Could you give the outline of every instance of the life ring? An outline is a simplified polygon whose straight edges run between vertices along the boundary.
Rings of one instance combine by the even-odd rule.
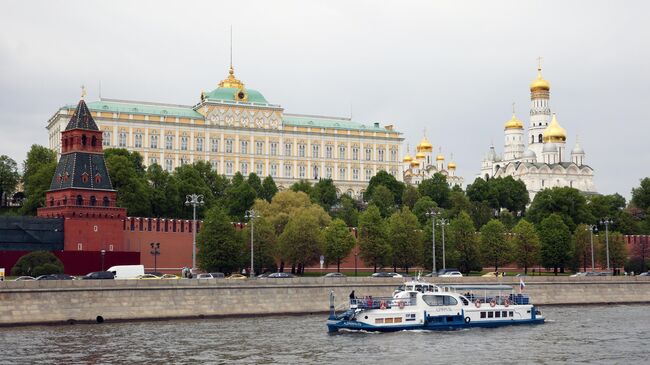
[[[490,304],[491,307],[495,307],[496,305],[496,301],[493,299],[491,299]]]
[[[476,308],[480,308],[481,307],[481,303],[480,299],[476,299],[474,303],[475,303]]]
[[[510,305],[510,300],[506,298],[504,301],[504,306],[507,307]]]
[[[465,317],[465,323],[468,324],[471,322],[471,318],[469,317]]]
[[[405,305],[405,302],[403,301],[399,301],[399,307],[400,309],[404,309]]]
[[[380,303],[380,309],[384,310],[386,309],[386,305],[385,301],[382,300]]]

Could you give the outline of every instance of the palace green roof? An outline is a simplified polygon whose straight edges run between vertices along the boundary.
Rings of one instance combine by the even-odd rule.
[[[332,118],[316,116],[284,114],[283,119],[283,124],[286,126],[295,126],[315,128],[322,128],[365,131],[374,132],[387,132],[388,130],[378,125],[367,125],[344,118]]]
[[[204,93],[204,97],[209,100],[217,101],[221,100],[230,101],[234,101],[243,102],[236,99],[235,96],[240,90],[236,88],[230,88],[220,87],[212,91]],[[248,100],[244,103],[251,103],[268,104],[268,102],[260,92],[256,90],[244,88],[244,90],[248,95]]]
[[[141,103],[125,101],[96,101],[87,103],[88,109],[95,112],[106,112],[126,114],[133,114],[158,115],[174,117],[179,117],[199,119],[205,119],[202,115],[194,110],[190,107],[186,107],[170,105]],[[77,106],[68,105],[63,108],[73,109]]]

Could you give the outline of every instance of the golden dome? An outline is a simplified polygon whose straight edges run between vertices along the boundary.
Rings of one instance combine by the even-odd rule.
[[[505,130],[514,129],[523,129],[523,122],[516,117],[514,113],[513,112],[512,118],[505,123]]]
[[[556,118],[555,114],[553,114],[552,120],[543,133],[543,139],[544,143],[551,142],[553,143],[558,142],[566,142],[566,130],[560,126]]]
[[[449,170],[456,169],[456,164],[452,161],[448,163],[448,168]]]
[[[416,154],[415,158],[419,160],[423,160],[426,156],[424,152],[420,151],[419,150]]]
[[[548,91],[550,90],[550,86],[549,82],[542,78],[541,69],[542,68],[538,68],[538,72],[537,77],[530,85],[530,90],[531,92],[538,91]]]
[[[410,162],[414,159],[413,158],[410,154],[407,153],[405,157],[403,158],[403,162]]]
[[[413,167],[418,167],[420,166],[420,162],[418,160],[414,160],[410,162],[410,166]]]
[[[226,79],[222,80],[218,85],[219,87],[230,88],[242,89],[244,88],[244,84],[239,80],[235,78],[234,74],[234,70],[231,64],[229,71],[229,74]]]
[[[445,159],[443,155],[442,154],[438,154],[436,157],[436,161],[444,161]]]
[[[423,136],[422,140],[420,142],[416,147],[418,152],[432,152],[432,148],[433,148],[432,144],[427,140],[426,136]]]

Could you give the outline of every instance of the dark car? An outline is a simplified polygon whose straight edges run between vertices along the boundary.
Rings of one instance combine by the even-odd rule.
[[[110,280],[114,279],[115,275],[113,272],[107,271],[100,271],[96,272],[92,272],[82,277],[83,280],[102,280],[106,279],[107,280],[111,279]]]
[[[326,277],[346,277],[345,275],[339,272],[332,272],[325,275],[323,276]]]
[[[394,275],[393,273],[387,272],[376,272],[371,275],[371,277],[377,277],[381,278],[388,277],[393,277]]]
[[[296,277],[296,276],[290,273],[281,272],[277,272],[268,275],[267,278],[292,278]]]
[[[75,279],[74,277],[66,274],[51,274],[47,275],[42,275],[36,278],[36,280],[71,280]]]

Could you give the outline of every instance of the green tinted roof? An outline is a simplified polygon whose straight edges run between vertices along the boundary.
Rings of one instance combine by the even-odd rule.
[[[376,132],[388,132],[385,128],[379,126],[379,124],[367,125],[344,118],[323,117],[317,116],[297,115],[285,114],[283,117],[283,124],[286,126],[296,126],[316,128],[328,128],[335,129],[354,130]]]
[[[124,101],[95,101],[93,102],[88,102],[87,105],[90,110],[96,112],[109,112],[127,114],[135,114],[158,115],[176,117],[182,117],[198,119],[203,119],[204,117],[190,107],[186,107],[160,104],[153,104]],[[63,108],[74,109],[76,106],[68,105]]]
[[[230,88],[220,87],[212,91],[204,93],[204,97],[209,100],[213,100],[216,101],[220,100],[231,101],[236,101],[235,96],[240,90],[236,88]],[[268,104],[268,102],[260,92],[256,90],[252,89],[246,89],[245,87],[244,91],[248,94],[248,100],[245,102],[252,103]]]

